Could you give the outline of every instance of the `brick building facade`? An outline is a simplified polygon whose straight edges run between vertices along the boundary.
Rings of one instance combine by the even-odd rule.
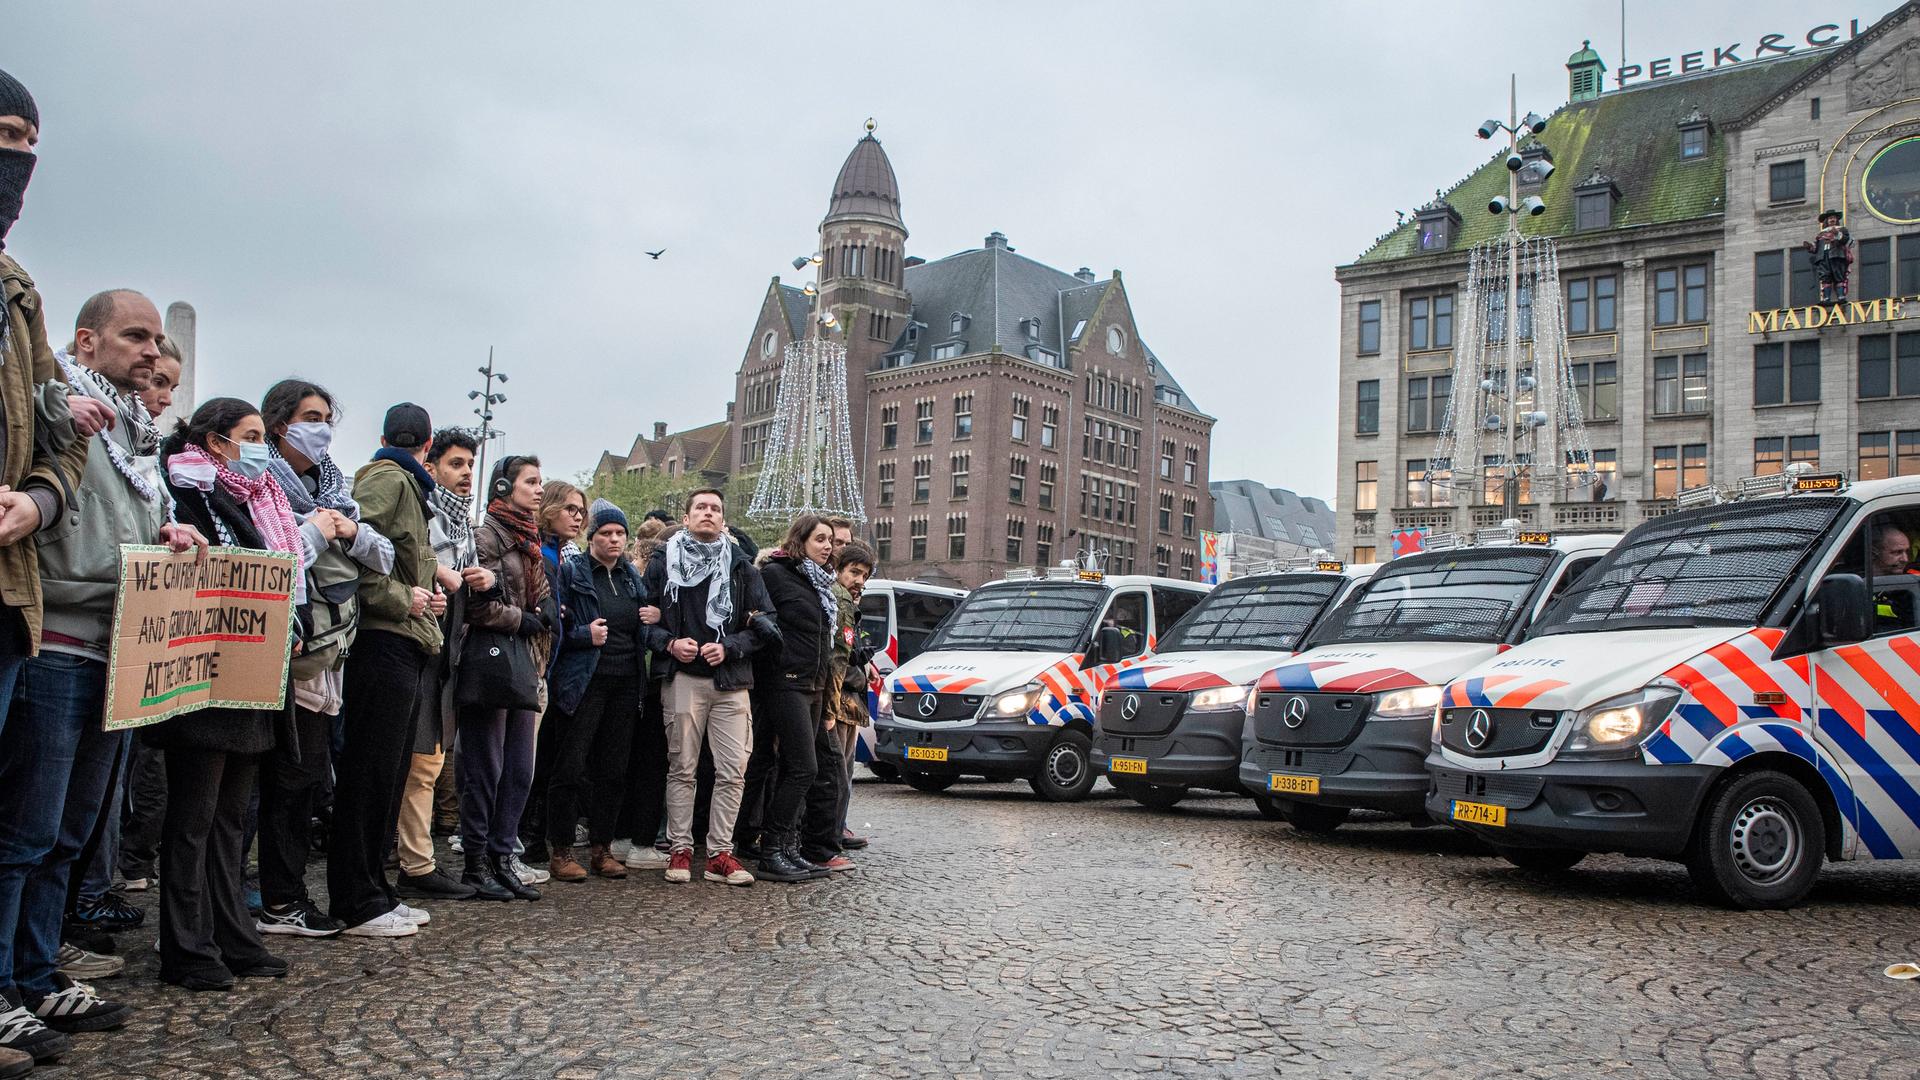
[[[1121,274],[1066,273],[1021,255],[997,232],[981,246],[929,262],[908,255],[897,180],[880,142],[869,134],[857,143],[840,171],[820,233],[819,304],[835,315],[847,349],[854,443],[869,520],[863,529],[890,577],[946,576],[970,587],[1001,576],[1010,567],[1056,564],[1090,548],[1105,553],[1108,570],[1197,578],[1200,531],[1210,526],[1208,474],[1212,418],[1201,412],[1142,340]],[[813,300],[776,277],[769,284],[736,377],[732,461],[740,471],[756,471],[766,456],[784,347],[808,332]]]
[[[1618,529],[1671,510],[1678,491],[1778,470],[1795,461],[1863,477],[1920,472],[1920,332],[1901,334],[1902,320],[1920,314],[1920,6],[1908,3],[1846,42],[1834,27],[1819,27],[1786,55],[1604,91],[1601,59],[1588,48],[1569,58],[1569,100],[1525,153],[1552,161],[1554,174],[1535,188],[1550,208],[1522,228],[1557,237],[1575,381],[1601,481],[1592,500],[1503,508],[1497,490],[1450,494],[1420,480],[1457,390],[1451,384],[1454,306],[1465,283],[1468,250],[1505,226],[1484,207],[1508,182],[1499,155],[1385,236],[1353,263],[1340,268],[1339,544],[1355,562],[1389,554],[1387,536],[1395,529],[1467,530],[1511,517],[1553,529]],[[1821,305],[1807,243],[1826,208],[1842,211],[1855,243],[1854,305]]]

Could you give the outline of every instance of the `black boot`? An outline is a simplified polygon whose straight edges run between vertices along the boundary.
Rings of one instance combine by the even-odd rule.
[[[540,899],[541,895],[538,891],[522,883],[512,867],[513,857],[509,856],[488,856],[488,863],[492,869],[493,879],[499,886],[511,894],[512,898],[531,901]]]
[[[806,875],[805,880],[817,880],[830,877],[831,871],[804,858],[800,853],[797,833],[788,833],[783,840],[780,849],[782,856],[798,870]]]
[[[464,867],[461,883],[472,887],[474,892],[468,899],[506,901],[514,899],[513,895],[496,882],[485,851],[463,851]]]
[[[756,875],[760,880],[788,883],[794,883],[811,880],[811,874],[795,865],[789,860],[779,837],[770,832],[763,836],[759,851]]]
[[[763,839],[760,834],[754,833],[744,839],[737,838],[733,848],[734,854],[740,859],[760,860],[766,857],[766,848],[762,847]]]

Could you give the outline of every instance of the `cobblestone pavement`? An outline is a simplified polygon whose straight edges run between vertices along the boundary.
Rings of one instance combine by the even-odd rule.
[[[193,995],[156,982],[151,928],[121,936],[131,971],[104,985],[142,1008],[128,1031],[81,1037],[60,1076],[219,1077],[908,1077],[1389,1076],[1920,1077],[1920,985],[1884,979],[1885,964],[1920,957],[1920,865],[1831,869],[1807,906],[1789,913],[1734,913],[1698,905],[1677,866],[1603,858],[1561,875],[1530,875],[1478,854],[1447,830],[1363,821],[1321,840],[1260,819],[1245,801],[1201,798],[1159,815],[1104,790],[1079,806],[1047,807],[1020,786],[969,784],[938,797],[871,782],[859,784],[854,815],[875,837],[857,872],[806,886],[667,886],[655,876],[549,887],[537,904],[441,903],[419,936],[393,941],[269,939],[295,966],[285,981],[245,981],[238,993]]]

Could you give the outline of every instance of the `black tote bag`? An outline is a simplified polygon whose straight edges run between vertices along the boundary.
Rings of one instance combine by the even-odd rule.
[[[477,707],[518,711],[538,710],[538,673],[527,639],[491,630],[469,627],[461,652],[455,703],[461,707]]]

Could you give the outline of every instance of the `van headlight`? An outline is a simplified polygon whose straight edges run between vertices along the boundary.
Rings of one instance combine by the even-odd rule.
[[[882,688],[877,695],[877,712],[879,716],[890,718],[894,716],[892,707],[893,697],[893,691]]]
[[[1006,718],[1026,715],[1037,703],[1044,689],[1036,682],[1015,691],[1002,694],[992,701],[991,710],[996,717]]]
[[[1237,685],[1204,689],[1190,693],[1187,710],[1191,712],[1223,712],[1241,709],[1249,697],[1250,686]]]
[[[1681,691],[1674,687],[1657,685],[1597,703],[1575,714],[1570,737],[1563,749],[1564,753],[1591,756],[1630,756],[1648,736],[1659,728],[1681,699]]]
[[[1441,699],[1442,689],[1439,685],[1425,685],[1384,692],[1376,695],[1368,720],[1398,720],[1428,718],[1434,716]]]

